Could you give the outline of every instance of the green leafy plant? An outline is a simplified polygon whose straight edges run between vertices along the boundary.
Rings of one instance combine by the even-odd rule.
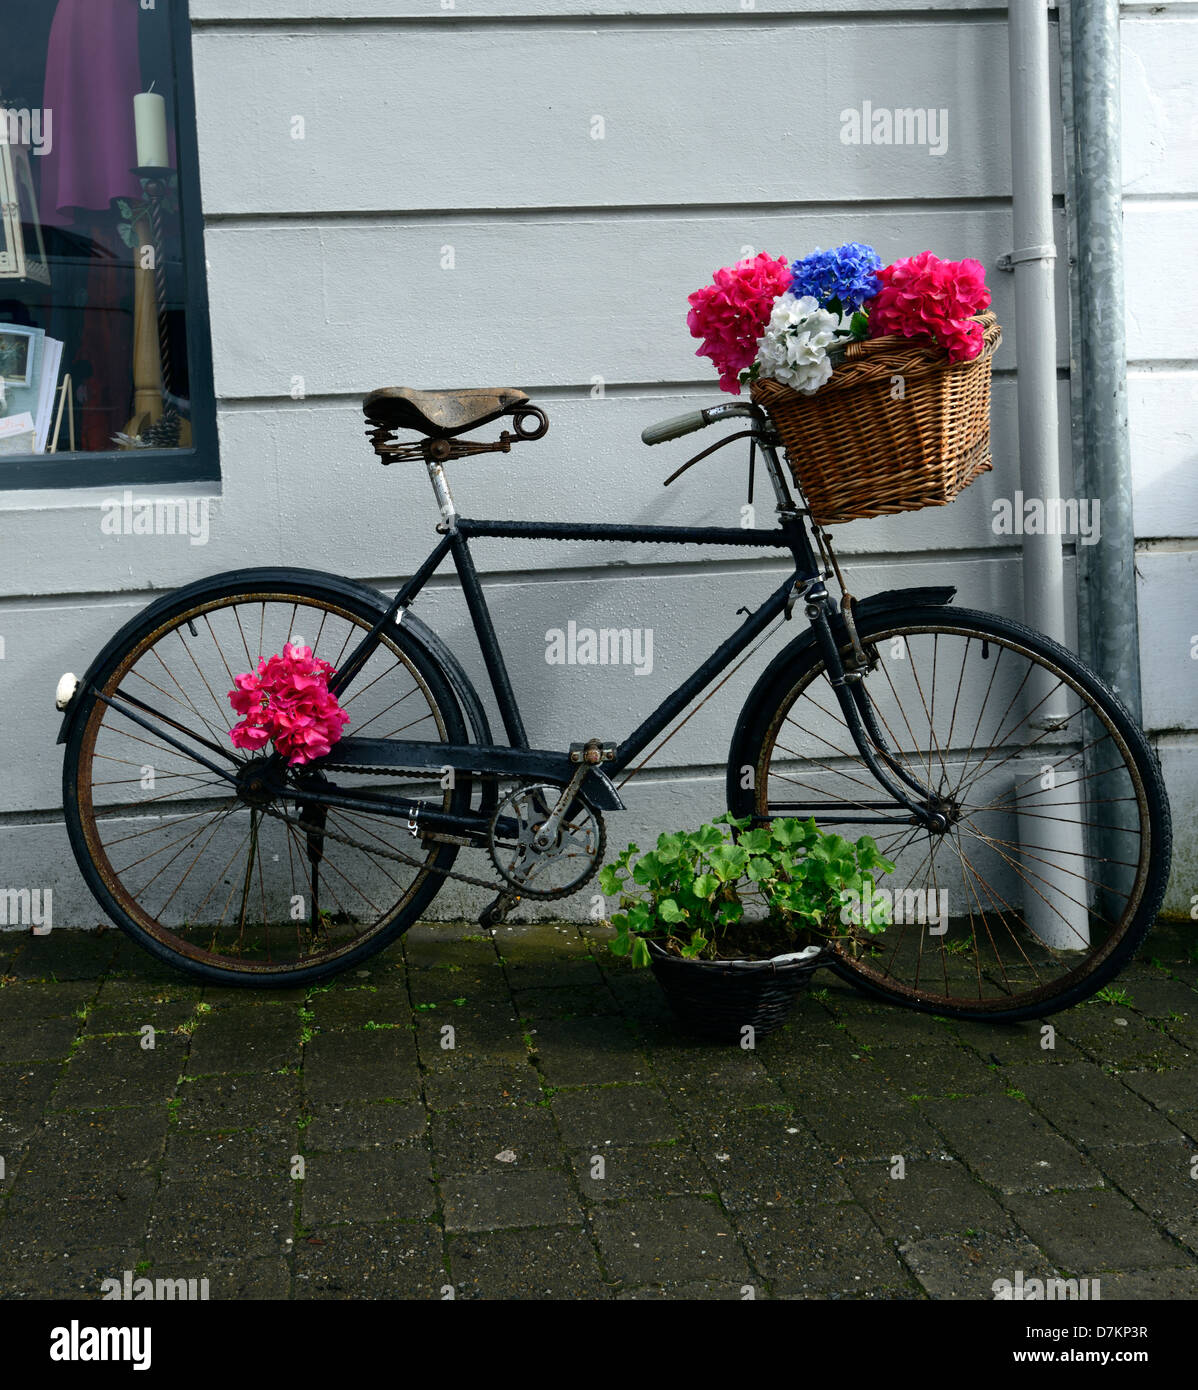
[[[885,913],[874,909],[871,921],[851,926],[843,906],[853,893],[858,901],[874,888],[873,872],[892,873],[895,865],[881,856],[871,836],[852,841],[820,830],[812,819],[779,818],[761,826],[726,814],[694,831],[660,835],[655,849],[644,853],[633,843],[600,872],[600,887],[606,895],[619,898],[619,910],[610,919],[617,932],[608,948],[639,966],[649,964],[649,938],[687,959],[718,959],[770,955],[806,944],[812,937],[830,939],[858,929],[878,933],[886,927]]]

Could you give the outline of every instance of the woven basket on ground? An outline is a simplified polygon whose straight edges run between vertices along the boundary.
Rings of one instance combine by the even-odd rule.
[[[728,962],[691,960],[678,957],[651,940],[648,944],[652,969],[680,1023],[691,1033],[714,1041],[731,1042],[742,1040],[742,1030],[749,1025],[762,1036],[783,1026],[798,995],[808,987],[813,973],[823,963],[821,958],[778,964],[772,961],[733,964]]]
[[[782,440],[791,471],[803,493],[814,521],[822,525],[946,504],[981,473],[990,469],[989,403],[992,355],[1003,337],[994,315],[988,312],[976,317],[984,329],[984,346],[977,359],[950,365],[945,351],[935,344],[891,336],[849,344],[829,381],[809,396],[771,379],[752,382],[752,399],[767,411]]]

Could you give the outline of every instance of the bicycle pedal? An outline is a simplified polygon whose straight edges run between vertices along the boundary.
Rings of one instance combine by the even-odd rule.
[[[501,892],[481,913],[479,919],[479,925],[486,929],[491,929],[502,924],[508,914],[520,901],[520,895],[509,892]]]

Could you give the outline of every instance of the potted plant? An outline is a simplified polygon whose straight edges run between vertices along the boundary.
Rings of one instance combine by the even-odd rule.
[[[864,920],[847,905],[872,895],[875,872],[892,873],[895,865],[881,856],[871,836],[852,841],[820,830],[812,819],[780,818],[761,825],[726,815],[693,831],[660,835],[655,849],[643,853],[632,843],[599,876],[603,893],[618,898],[619,909],[610,919],[617,932],[608,947],[637,966],[650,965],[679,1019],[689,1030],[718,1040],[741,1041],[750,1027],[757,1036],[781,1027],[793,1002],[824,958],[828,940],[852,931],[882,932],[888,916],[876,909]]]

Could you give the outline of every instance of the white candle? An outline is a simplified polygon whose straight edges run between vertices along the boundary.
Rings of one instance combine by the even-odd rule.
[[[134,95],[134,109],[136,136],[137,160],[140,167],[169,168],[165,102],[164,97],[159,93],[147,92]]]

